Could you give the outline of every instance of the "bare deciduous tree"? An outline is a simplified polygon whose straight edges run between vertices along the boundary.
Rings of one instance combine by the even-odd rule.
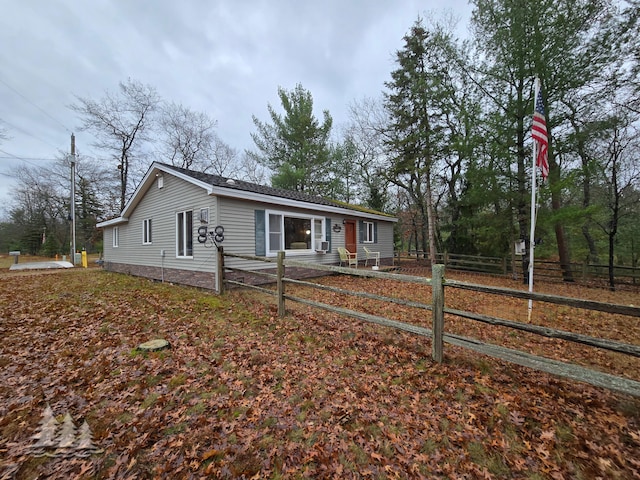
[[[601,187],[605,202],[605,207],[597,222],[608,238],[608,261],[609,283],[610,290],[615,290],[614,266],[615,258],[615,247],[621,221],[626,217],[637,214],[636,206],[638,198],[638,186],[640,182],[640,171],[637,160],[640,149],[640,131],[637,126],[637,116],[631,118],[620,109],[611,119],[611,127],[601,146],[603,160],[600,165],[602,181]]]
[[[371,208],[383,210],[389,199],[388,192],[391,187],[389,180],[380,172],[384,171],[386,158],[385,143],[387,139],[389,119],[382,103],[381,99],[364,98],[359,101],[353,101],[349,107],[349,122],[345,130],[344,135],[354,147],[356,152],[355,162],[358,168],[358,176],[361,183],[361,202]]]
[[[117,94],[108,92],[99,100],[77,96],[77,102],[69,107],[80,115],[82,123],[81,129],[89,131],[95,136],[96,140],[92,145],[102,150],[109,152],[118,163],[120,179],[120,208],[123,209],[127,200],[132,163],[140,151],[151,123],[153,113],[158,109],[160,98],[154,87],[129,79],[125,82],[120,82]]]
[[[7,132],[7,131],[0,123],[0,143],[3,141],[8,139],[9,138]],[[0,121],[1,123],[1,119]]]
[[[214,130],[216,126],[216,121],[210,118],[206,113],[194,111],[182,105],[172,102],[162,106],[159,126],[162,137],[160,151],[161,158],[167,158],[172,165],[183,168],[203,170],[206,164],[216,136]]]
[[[258,162],[249,154],[245,150],[239,161],[239,170],[238,175],[241,179],[258,184],[264,184],[268,181],[269,173],[267,169]]]
[[[220,139],[217,135],[214,135],[210,150],[208,153],[206,165],[205,165],[203,170],[204,172],[226,177],[234,177],[239,176],[240,168],[238,161],[238,154],[237,150],[233,148]]]
[[[13,206],[10,210],[11,221],[15,227],[16,238],[21,248],[32,254],[39,253],[43,247],[46,240],[55,246],[62,245],[69,238],[67,234],[68,196],[59,187],[54,177],[43,173],[48,171],[39,167],[23,166],[13,172],[18,180],[17,186],[12,190],[12,200]]]
[[[217,122],[204,112],[196,112],[180,104],[171,103],[163,106],[159,125],[161,138],[160,158],[167,158],[173,166],[229,177],[238,175],[240,169],[237,157],[237,151],[221,140],[215,131]]]

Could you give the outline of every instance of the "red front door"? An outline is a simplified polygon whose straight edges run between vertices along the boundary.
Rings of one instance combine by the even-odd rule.
[[[352,253],[357,253],[356,223],[354,220],[346,220],[345,225],[345,247],[348,251]]]

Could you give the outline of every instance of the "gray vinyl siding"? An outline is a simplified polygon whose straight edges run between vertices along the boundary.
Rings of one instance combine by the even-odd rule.
[[[115,227],[108,227],[104,228],[103,237],[103,254],[104,260],[109,261],[117,261],[123,248],[123,237],[124,227],[126,227],[126,224],[121,224]],[[113,247],[113,237],[115,228],[118,228],[119,232],[119,247]]]
[[[393,243],[394,235],[394,224],[391,222],[377,221],[377,243],[369,244],[361,244],[373,251],[380,251],[380,258],[392,258],[394,253],[394,247]]]
[[[283,207],[278,205],[259,203],[227,198],[219,198],[219,221],[225,228],[225,239],[224,244],[225,252],[249,255],[255,255],[255,210],[278,211],[293,215],[309,215],[317,217],[331,218],[331,224],[342,223],[342,218],[332,217],[321,212],[313,210]],[[339,234],[332,232],[332,252],[325,254],[318,253],[294,254],[288,253],[288,257],[301,261],[329,264],[337,263],[339,259],[336,246],[344,244],[344,231]],[[236,260],[229,258],[225,260],[225,264],[231,266],[242,266],[242,268],[273,268],[274,264],[266,264],[262,262],[252,262]],[[266,256],[275,260],[276,256],[268,255]],[[339,245],[334,242],[341,241]]]
[[[219,198],[218,223],[224,226],[224,233],[225,239],[223,243],[225,252],[246,255],[255,255],[255,210],[276,211],[293,215],[300,214],[331,219],[331,227],[338,224],[341,228],[339,233],[331,230],[331,251],[325,254],[319,253],[306,253],[302,254],[287,252],[287,257],[295,260],[325,264],[337,264],[339,260],[337,248],[345,245],[345,229],[342,222],[345,217],[333,214],[328,214],[314,210],[301,209],[228,198]],[[378,242],[365,245],[372,250],[381,252],[381,258],[393,258],[393,223],[377,220]],[[226,258],[225,265],[252,269],[271,268],[275,265],[228,258]],[[360,258],[364,259],[363,249]],[[357,245],[361,246],[357,237]],[[268,258],[276,258],[268,255]],[[356,227],[356,234],[359,235]]]
[[[159,189],[156,182],[152,183],[129,218],[127,222],[119,225],[119,248],[112,248],[113,227],[105,228],[104,254],[105,260],[118,263],[211,272],[215,272],[216,248],[207,248],[197,241],[197,230],[200,225],[199,216],[201,208],[209,208],[210,227],[216,216],[216,197],[208,196],[204,189],[170,175],[164,174],[164,187]],[[193,211],[193,258],[178,258],[176,254],[176,213],[189,210]],[[145,219],[152,219],[152,244],[143,244],[143,223]],[[166,251],[164,258],[160,255],[162,250]]]

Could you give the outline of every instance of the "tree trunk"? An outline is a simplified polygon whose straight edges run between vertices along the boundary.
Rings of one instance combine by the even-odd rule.
[[[589,169],[590,167],[585,155],[582,152],[582,147],[580,147],[581,152],[583,172],[583,208],[586,210],[590,205],[590,185],[591,177]],[[591,234],[590,229],[591,218],[589,214],[582,226],[582,232],[588,246],[589,252],[589,262],[598,263],[598,257],[597,248],[594,240]]]
[[[570,256],[563,225],[559,222],[554,223],[554,231],[555,231],[559,257],[564,282],[574,282],[570,261]]]
[[[615,239],[616,233],[612,229],[608,236],[609,243],[608,264],[609,288],[611,291],[615,291],[614,263],[614,249]]]
[[[554,226],[560,264],[562,272],[563,281],[568,282],[573,282],[574,280],[571,268],[570,255],[563,224],[559,221],[555,221]],[[555,214],[561,210],[561,194],[557,185],[560,181],[560,173],[559,166],[555,161],[550,152],[548,158],[549,166],[549,179],[551,190],[551,196],[552,210]]]
[[[428,254],[428,232],[427,228],[428,222],[428,215],[425,210],[425,206],[420,204],[420,212],[421,216],[420,221],[420,234],[421,242],[422,258],[426,259]]]
[[[568,118],[576,134],[577,142],[576,149],[581,160],[583,180],[582,186],[583,194],[582,206],[586,211],[591,204],[590,183],[591,185],[591,169],[590,160],[587,152],[588,150],[585,144],[586,135],[577,119],[577,113],[575,109],[570,107],[572,113]],[[590,227],[592,220],[590,214],[587,215],[581,229],[589,250],[589,256],[587,261],[591,263],[599,263],[596,244],[590,231]]]
[[[126,201],[126,188],[127,178],[126,167],[123,161],[118,167],[120,171],[120,210],[121,213],[124,209]]]
[[[430,178],[427,174],[426,183],[426,190],[425,194],[426,198],[427,218],[428,224],[429,253],[429,257],[432,265],[437,264],[436,254],[435,229],[435,222]]]
[[[618,186],[618,179],[617,175],[618,169],[617,158],[614,158],[612,162],[612,187],[613,201],[611,207],[611,216],[609,224],[610,226],[608,234],[609,240],[608,268],[609,272],[609,283],[611,291],[615,291],[614,264],[614,256],[615,238],[617,234],[617,230],[620,212],[620,200],[621,192]]]
[[[584,237],[587,243],[589,251],[588,263],[599,263],[599,258],[596,247],[595,242],[591,234],[589,226],[590,221],[591,220],[587,219],[581,228]]]

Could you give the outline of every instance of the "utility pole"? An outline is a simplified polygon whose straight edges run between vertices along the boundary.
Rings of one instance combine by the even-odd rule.
[[[75,137],[73,133],[71,135],[71,152],[70,156],[71,174],[70,213],[70,220],[71,226],[70,237],[71,263],[75,266],[76,237],[75,212]]]

